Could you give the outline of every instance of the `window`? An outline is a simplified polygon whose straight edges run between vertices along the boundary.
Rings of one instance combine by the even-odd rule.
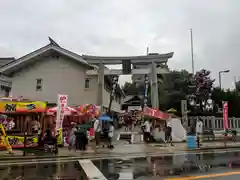
[[[85,80],[85,86],[84,84],[85,89],[89,89],[90,87],[90,80],[91,79],[87,78]]]
[[[36,79],[37,83],[36,81],[36,91],[41,91],[42,89],[42,79]]]

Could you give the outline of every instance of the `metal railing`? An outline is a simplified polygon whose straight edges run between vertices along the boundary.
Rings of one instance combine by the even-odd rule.
[[[223,130],[224,128],[224,121],[222,117],[206,116],[190,116],[189,119],[190,124],[194,124],[199,117],[203,122],[204,126],[204,128],[209,129],[213,129],[215,131],[219,130]],[[229,117],[229,128],[232,129],[239,129],[240,131],[240,118],[231,117],[230,119]]]

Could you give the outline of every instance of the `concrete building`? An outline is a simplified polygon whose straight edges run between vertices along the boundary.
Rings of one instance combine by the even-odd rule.
[[[8,96],[10,92],[11,88],[11,79],[6,76],[0,74],[0,97],[4,96]],[[11,57],[0,57],[0,66],[6,65],[7,64],[15,60],[15,58]]]
[[[97,95],[98,87],[98,76],[87,76],[85,72],[88,70],[92,70],[98,68],[95,66],[90,64],[79,55],[75,53],[63,48],[50,39],[50,44],[49,44],[7,64],[3,64],[0,68],[0,72],[3,77],[7,78],[11,89],[11,95],[14,97],[22,96],[28,98],[36,100],[48,101],[48,103],[55,104],[57,100],[57,94],[65,94],[69,96],[68,105],[97,104],[98,94]],[[103,105],[106,109],[109,104],[111,88],[111,81],[109,77],[105,77],[105,85],[103,93]],[[118,86],[116,95],[112,104],[112,110],[117,112],[120,111],[122,101],[124,94]],[[1,93],[3,96],[8,94]]]

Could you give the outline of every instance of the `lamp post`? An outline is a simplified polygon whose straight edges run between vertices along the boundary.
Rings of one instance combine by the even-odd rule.
[[[223,71],[219,71],[219,86],[221,90],[221,74],[223,73],[227,73],[231,71],[229,70],[225,70]]]

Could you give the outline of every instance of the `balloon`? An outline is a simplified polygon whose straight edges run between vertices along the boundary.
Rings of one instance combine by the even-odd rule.
[[[84,111],[85,107],[86,106],[81,105],[79,108],[79,111],[82,113],[84,113],[85,109]]]
[[[82,105],[78,108],[80,112],[84,114],[98,117],[100,114],[100,110],[96,105],[90,104],[85,104],[87,105]]]
[[[100,111],[96,109],[94,112],[94,116],[98,117],[100,115]]]

